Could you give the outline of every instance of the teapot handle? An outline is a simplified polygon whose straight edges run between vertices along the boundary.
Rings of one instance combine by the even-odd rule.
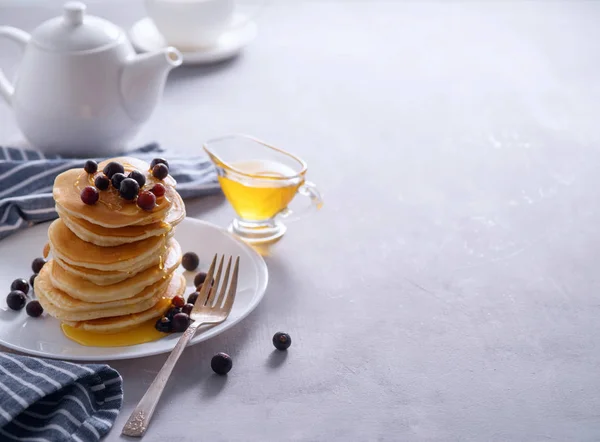
[[[0,37],[6,37],[20,44],[24,48],[29,41],[31,35],[19,29],[11,27],[0,26]],[[9,81],[4,74],[0,68],[0,95],[5,99],[8,104],[11,104],[12,97],[14,92],[14,87]]]

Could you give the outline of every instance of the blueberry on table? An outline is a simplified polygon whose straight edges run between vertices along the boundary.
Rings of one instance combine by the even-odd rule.
[[[185,313],[181,312],[173,316],[172,323],[173,332],[183,332],[189,327],[190,319],[189,315]]]
[[[33,259],[31,266],[32,271],[36,274],[40,272],[43,267],[46,263],[45,259],[41,257],[40,257]]]
[[[182,260],[182,264],[185,269],[189,271],[193,271],[196,270],[199,264],[199,258],[197,254],[193,252],[188,252],[183,255]]]
[[[166,159],[162,158],[156,158],[154,159],[153,159],[150,165],[150,169],[153,169],[155,165],[159,164],[163,164],[168,167],[169,167],[168,161]]]
[[[198,297],[200,293],[197,291],[190,294],[187,299],[187,303],[192,305],[195,304]]]
[[[164,185],[160,183],[156,183],[150,190],[157,198],[160,197],[161,197],[165,194],[166,190],[165,186]]]
[[[94,161],[92,160],[88,160],[85,162],[84,169],[88,174],[92,174],[96,173],[98,168],[98,164]]]
[[[99,198],[99,194],[96,188],[91,186],[86,186],[82,191],[80,196],[82,201],[83,202],[88,205],[95,205]]]
[[[213,356],[211,360],[211,367],[214,372],[220,375],[226,375],[232,368],[232,360],[230,356],[225,353],[221,352]]]
[[[169,168],[164,164],[160,163],[155,165],[152,169],[152,173],[155,178],[162,180],[167,177],[169,173]]]
[[[277,332],[273,337],[273,345],[279,350],[286,350],[290,347],[292,340],[291,342],[291,337],[286,333],[281,332]]]
[[[126,200],[132,200],[136,198],[138,194],[139,190],[139,186],[137,182],[133,179],[129,178],[125,178],[120,182],[119,192],[121,197]]]
[[[103,191],[108,189],[111,183],[111,180],[105,175],[99,175],[95,178],[94,182],[95,186],[100,190],[104,190]]]
[[[114,162],[110,162],[104,167],[103,171],[106,176],[110,179],[116,173],[124,173],[124,166],[117,162],[112,161]]]
[[[33,300],[26,304],[26,312],[29,316],[33,317],[37,317],[41,316],[44,310],[40,303],[36,300]]]
[[[25,306],[26,302],[26,298],[25,294],[21,291],[17,290],[12,290],[8,295],[6,301],[9,308],[16,311],[21,310]]]
[[[146,181],[145,175],[140,172],[136,170],[132,170],[127,177],[135,180],[141,188],[145,185]]]
[[[121,182],[127,177],[122,173],[115,173],[111,178],[111,182],[113,187],[118,190],[120,189],[120,186]]]
[[[12,283],[10,287],[11,291],[13,291],[17,290],[22,292],[26,295],[29,291],[29,284],[27,280],[20,278],[19,279],[15,279]]]
[[[156,206],[156,196],[152,193],[148,191],[143,191],[138,194],[137,203],[138,207],[146,211],[152,211]]]
[[[156,330],[157,330],[164,333],[168,333],[172,332],[172,327],[171,320],[166,317],[162,317],[157,320],[157,321],[155,325]]]

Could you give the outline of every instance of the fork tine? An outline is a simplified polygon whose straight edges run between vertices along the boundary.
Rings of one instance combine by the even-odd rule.
[[[192,313],[197,313],[203,305],[204,306],[207,300],[211,284],[213,277],[214,270],[216,263],[218,254],[215,254],[208,271],[205,281],[200,290],[198,298],[192,311]]]
[[[212,306],[215,295],[218,291],[221,281],[221,276],[224,260],[224,255],[222,255],[220,261],[216,276],[214,279],[214,283],[211,288],[205,305],[208,306]],[[225,285],[227,282],[225,280]]]
[[[237,289],[238,278],[239,262],[240,258],[239,255],[236,259],[231,280],[231,282],[223,308],[228,315],[231,310],[235,297]]]
[[[223,302],[228,284],[231,265],[232,261],[232,257],[230,255],[223,280],[223,284],[220,291],[219,295],[214,305],[215,308],[220,308]]]

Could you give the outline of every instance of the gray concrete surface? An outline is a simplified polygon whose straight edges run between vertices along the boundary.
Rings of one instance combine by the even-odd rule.
[[[600,260],[600,162],[598,120],[600,108],[600,2],[300,2],[274,2],[259,19],[260,35],[240,58],[209,68],[181,68],[171,74],[164,99],[138,142],[156,140],[176,150],[198,153],[204,139],[229,132],[248,132],[296,153],[309,161],[309,178],[319,184],[327,199],[323,212],[290,226],[288,234],[267,256],[271,279],[264,301],[241,325],[218,337],[187,350],[177,368],[145,441],[600,441],[600,281],[597,265]],[[164,361],[165,355],[112,363],[125,378],[125,406],[108,440],[120,440],[120,428]],[[0,7],[0,21],[28,28],[57,12],[57,3]],[[141,2],[93,1],[89,10],[127,27],[144,14]],[[233,213],[220,196],[188,202],[189,214],[225,226]],[[208,360],[218,350],[231,353],[235,366],[227,379],[212,376]],[[8,143],[20,137],[8,109],[0,104],[0,143]],[[289,331],[295,342],[287,354],[274,353],[270,338],[277,330]],[[0,42],[0,66],[12,72],[19,53],[10,43]]]

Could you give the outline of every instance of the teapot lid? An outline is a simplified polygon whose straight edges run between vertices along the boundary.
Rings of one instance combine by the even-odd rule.
[[[74,1],[65,4],[62,16],[51,19],[43,23],[33,31],[31,40],[34,44],[42,49],[59,52],[77,52],[103,49],[113,45],[120,39],[122,32],[120,28],[106,20],[97,17],[85,15],[86,5],[80,2]]]

